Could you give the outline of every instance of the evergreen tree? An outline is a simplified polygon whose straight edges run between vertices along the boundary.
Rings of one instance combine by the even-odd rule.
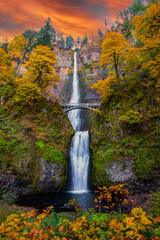
[[[9,43],[7,41],[2,43],[1,42],[0,47],[5,50],[6,53],[8,53],[8,47]]]
[[[71,49],[72,48],[74,44],[74,40],[72,36],[70,35],[71,36],[67,36],[66,41],[66,49]]]
[[[38,45],[45,45],[51,48],[52,50],[53,48],[52,43],[55,43],[56,39],[56,32],[54,28],[52,27],[50,23],[51,23],[51,19],[49,18],[44,22],[46,23],[44,27],[40,29],[40,30],[37,34],[37,40],[34,45],[34,47]]]
[[[29,29],[30,30],[26,30],[23,34],[24,37],[28,43],[28,45],[26,46],[26,50],[29,54],[31,52],[34,47],[35,41],[36,43],[37,36],[37,32],[33,30]]]
[[[101,30],[100,29],[99,27],[98,29],[98,38],[101,39],[103,38],[103,34]]]
[[[85,33],[85,36],[82,41],[82,46],[88,42],[87,33]]]
[[[143,1],[141,0],[137,0],[133,1],[133,2],[131,7],[129,7],[129,11],[131,16],[131,19],[133,19],[135,15],[136,15],[140,12],[144,11],[146,7],[143,5]]]
[[[80,44],[81,40],[79,36],[78,35],[76,43]]]
[[[57,46],[61,49],[64,49],[65,47],[65,43],[62,32],[61,34],[58,34]]]

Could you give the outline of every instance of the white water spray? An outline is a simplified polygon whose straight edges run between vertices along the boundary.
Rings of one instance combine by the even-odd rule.
[[[75,135],[72,140],[70,152],[71,167],[72,173],[72,190],[75,192],[83,192],[87,190],[88,188],[88,177],[89,157],[89,132],[87,131],[80,131],[81,122],[80,117],[80,111],[81,110],[77,109],[69,112],[69,115],[68,115],[74,130],[75,130]],[[73,83],[73,87],[72,96],[70,102],[71,103],[79,103],[79,83],[77,73],[77,54],[75,50],[74,55],[74,68]]]

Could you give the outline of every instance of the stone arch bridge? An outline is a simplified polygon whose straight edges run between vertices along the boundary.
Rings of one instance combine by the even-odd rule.
[[[64,112],[66,113],[72,110],[77,109],[89,109],[94,110],[99,109],[100,105],[100,103],[69,103],[65,104],[61,104],[61,106]]]

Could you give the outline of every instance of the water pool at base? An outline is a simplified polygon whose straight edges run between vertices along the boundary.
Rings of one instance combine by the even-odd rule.
[[[67,211],[64,206],[66,204],[71,200],[74,199],[76,199],[79,205],[86,211],[90,210],[88,209],[90,208],[94,208],[96,204],[94,202],[95,197],[97,197],[97,195],[92,191],[81,192],[77,193],[70,191],[66,192],[56,192],[48,194],[41,194],[30,196],[23,196],[18,198],[16,204],[20,206],[31,207],[41,210],[45,208],[53,205],[56,212]]]

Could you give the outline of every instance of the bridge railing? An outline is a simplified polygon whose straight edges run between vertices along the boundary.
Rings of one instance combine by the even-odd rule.
[[[101,103],[68,103],[64,104],[61,104],[61,107],[65,110],[63,111],[67,112],[74,109],[82,109],[80,108],[84,109],[82,108],[87,109],[95,109],[99,108],[100,104]]]
[[[99,107],[100,105],[100,103],[69,103],[63,104],[64,103],[60,104],[62,107],[97,107],[95,106]]]

